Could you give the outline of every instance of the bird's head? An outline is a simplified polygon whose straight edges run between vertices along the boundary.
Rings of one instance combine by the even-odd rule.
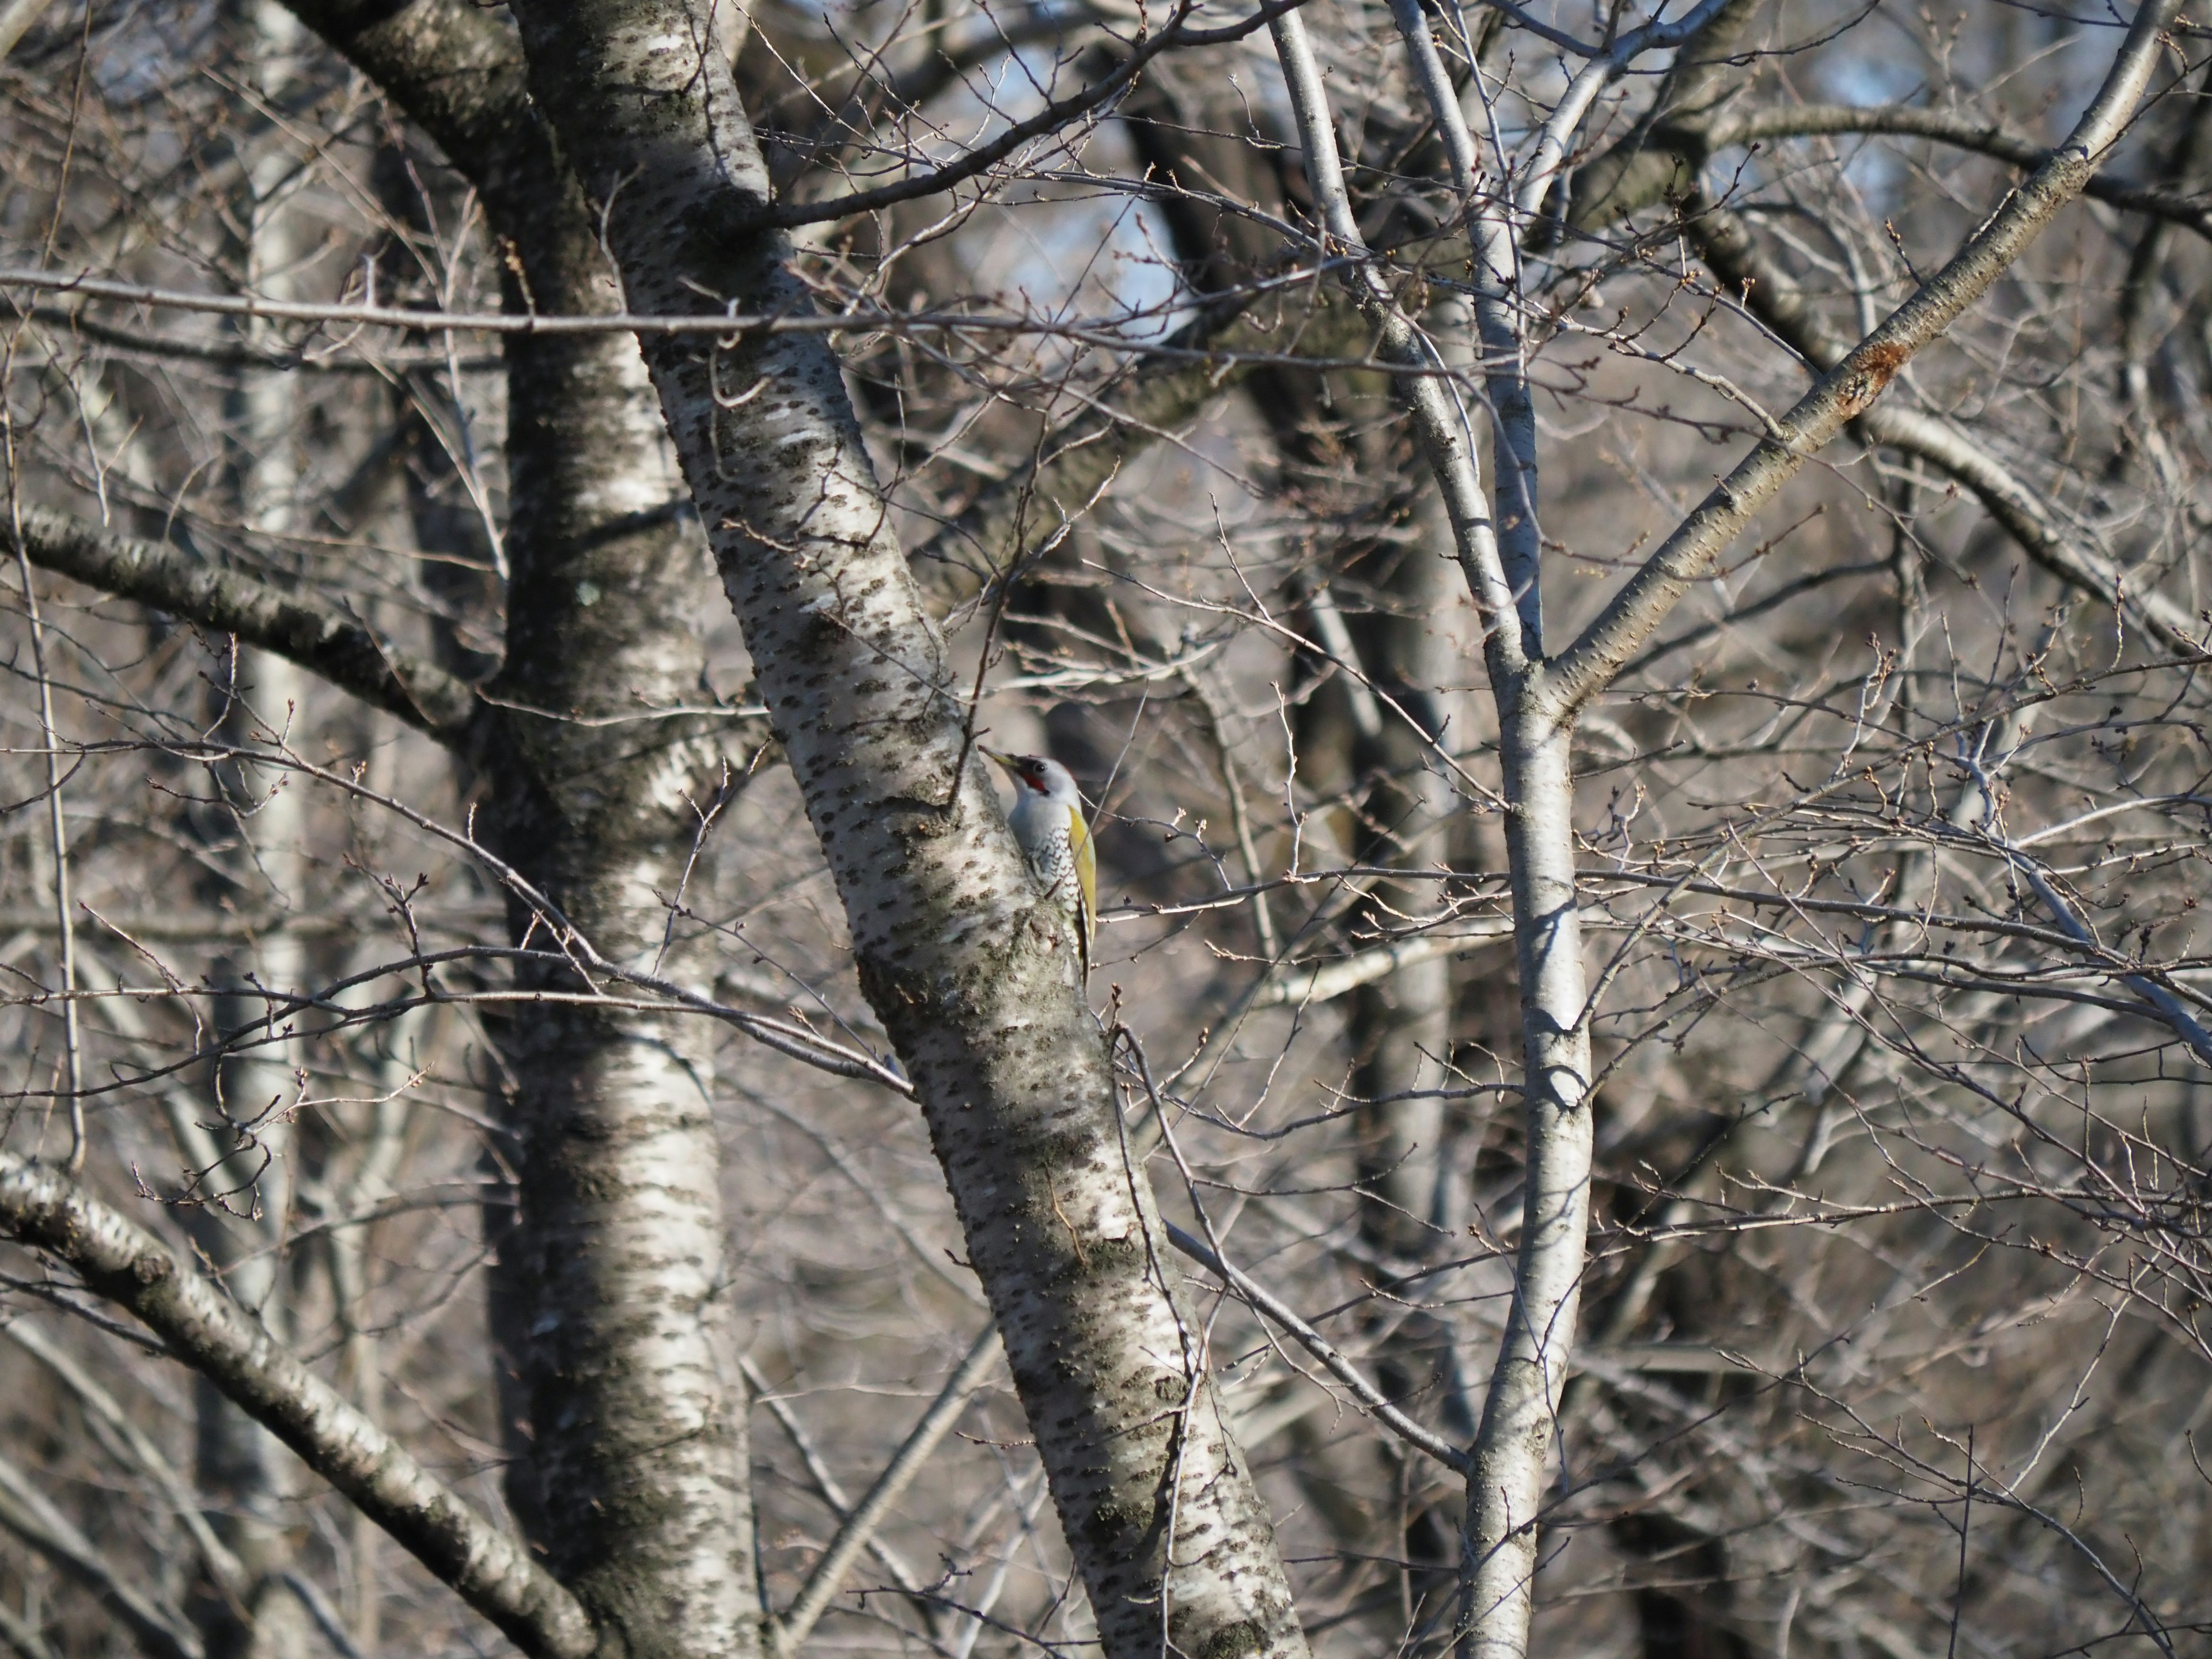
[[[981,751],[1006,771],[1021,791],[1079,805],[1080,796],[1072,775],[1062,764],[1047,757],[1010,754],[986,748]]]

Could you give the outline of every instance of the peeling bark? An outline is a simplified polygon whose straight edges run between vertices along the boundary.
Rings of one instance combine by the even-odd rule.
[[[953,672],[890,527],[832,351],[818,336],[783,335],[730,341],[655,340],[647,351],[666,416],[759,673],[760,688],[837,883],[864,988],[914,1079],[1109,1656],[1158,1655],[1163,1644],[1209,1659],[1305,1652],[1271,1528],[1217,1408],[1195,1327],[1176,1304],[1150,1188],[1126,1158],[1104,1043],[1078,994],[1075,942],[1062,915],[1031,883],[988,781],[967,753]],[[725,64],[699,16],[675,0],[526,6],[520,18],[538,106],[553,117],[598,199],[634,310],[696,311],[703,295],[753,313],[805,306],[781,235],[752,229],[768,204],[768,179]]]

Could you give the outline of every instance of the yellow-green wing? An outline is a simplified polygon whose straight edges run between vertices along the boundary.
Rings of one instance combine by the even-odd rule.
[[[1086,920],[1095,910],[1096,857],[1092,837],[1079,810],[1071,808],[1070,848],[1079,886],[1082,908]]]
[[[1089,965],[1089,952],[1095,912],[1096,857],[1092,836],[1079,809],[1071,808],[1070,848],[1079,889],[1080,906],[1077,918],[1079,942],[1084,971],[1087,975]]]

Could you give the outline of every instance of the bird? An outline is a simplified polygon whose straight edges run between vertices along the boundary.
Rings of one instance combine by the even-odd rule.
[[[1096,858],[1092,837],[1076,781],[1065,766],[1048,757],[1010,754],[986,748],[981,751],[1005,769],[1015,782],[1017,798],[1007,821],[1036,879],[1074,922],[1081,969],[1087,976],[1091,930],[1095,906]]]

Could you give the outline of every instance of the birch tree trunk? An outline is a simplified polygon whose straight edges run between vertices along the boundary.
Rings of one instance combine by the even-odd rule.
[[[819,335],[784,332],[715,343],[657,340],[647,349],[665,412],[755,661],[759,684],[838,885],[863,986],[913,1077],[977,1270],[992,1305],[1108,1655],[1301,1656],[1305,1650],[1271,1527],[1215,1403],[1201,1335],[1175,1296],[1149,1186],[1126,1153],[1104,1042],[1079,994],[1074,942],[1060,914],[1033,885],[964,734],[952,671],[893,533],[833,355]],[[749,125],[704,18],[676,0],[592,0],[520,9],[533,90],[600,204],[633,309],[691,313],[706,300],[750,314],[803,313],[807,303],[781,235],[748,226],[768,204],[769,183]]]
[[[635,1654],[747,1655],[758,1647],[744,1385],[719,1312],[726,1240],[712,1096],[714,1031],[696,1018],[598,1011],[552,1002],[525,1006],[501,1034],[516,1091],[509,1109],[520,1153],[518,1230],[502,1243],[497,1275],[528,1396],[532,1508],[541,1516],[550,1566]],[[696,631],[706,564],[691,519],[669,510],[681,483],[660,461],[664,445],[634,343],[617,335],[514,367],[514,406],[539,411],[528,439],[516,440],[508,658],[490,693],[512,702],[502,753],[487,757],[494,842],[607,958],[625,967],[683,978],[688,954],[658,959],[669,919],[662,896],[679,894],[698,819],[717,793],[716,756],[674,716],[639,721],[639,707],[672,708],[696,700],[704,657]],[[556,991],[584,988],[570,971],[531,967],[522,984]],[[546,920],[510,901],[514,937],[546,936]]]
[[[191,1233],[234,1297],[282,1337],[289,1332],[290,1285],[284,1250],[293,1202],[296,1046],[271,1039],[215,1066],[209,1097],[188,1121],[172,1094],[173,1130],[215,1203],[187,1212]],[[297,1650],[307,1638],[307,1617],[283,1577],[293,1564],[289,1506],[297,1466],[275,1438],[200,1376],[194,1383],[197,1480],[214,1508],[216,1529],[245,1571],[239,1587],[204,1586],[193,1611],[211,1659],[270,1659]],[[248,369],[232,393],[236,445],[232,477],[242,522],[264,555],[281,559],[294,523],[298,481],[295,386],[283,374]],[[279,915],[296,915],[306,904],[301,798],[283,775],[245,764],[224,771],[229,809],[210,830],[230,849],[228,880],[240,891],[267,888]],[[289,298],[306,238],[287,201],[290,157],[265,130],[246,158],[238,209],[247,290]],[[300,671],[281,658],[238,644],[231,650],[219,714],[226,738],[244,747],[283,735],[302,701]],[[252,981],[282,994],[305,983],[306,957],[297,930],[280,921],[260,941],[254,962],[217,960],[212,976],[229,991],[215,1004],[218,1027],[250,1031],[268,1011]],[[260,97],[274,108],[294,82],[305,32],[274,0],[247,0],[237,15]],[[266,325],[250,321],[242,331],[250,344],[263,345]]]
[[[712,1103],[713,1034],[695,1018],[532,1004],[502,1027],[520,1175],[516,1225],[501,1240],[493,1321],[520,1376],[510,1498],[551,1569],[629,1655],[749,1656],[759,1647],[744,1386],[720,1319],[726,1241]],[[611,334],[509,342],[508,651],[470,745],[489,788],[489,838],[559,911],[549,918],[511,900],[514,937],[545,945],[573,928],[617,964],[684,978],[689,957],[659,957],[700,819],[722,784],[721,749],[731,723],[667,712],[698,702],[711,572],[635,340]],[[486,13],[431,0],[398,8],[299,0],[295,10],[406,109],[483,194],[495,230],[510,241],[509,306],[570,314],[615,309],[617,290],[575,181],[561,167],[526,99],[514,40]],[[532,968],[525,988],[585,989],[568,971]]]

